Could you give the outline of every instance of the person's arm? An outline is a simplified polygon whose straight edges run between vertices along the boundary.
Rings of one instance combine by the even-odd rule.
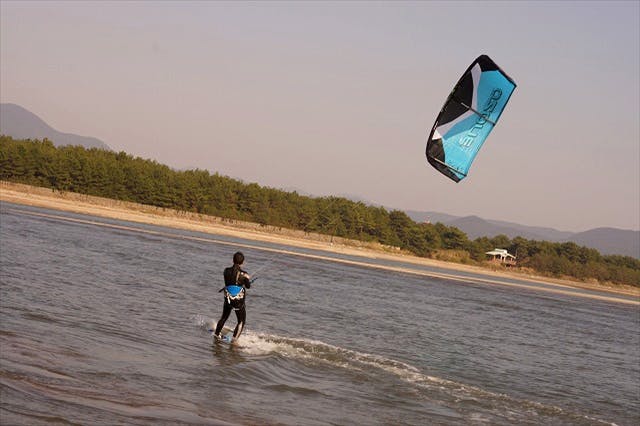
[[[245,288],[249,289],[251,285],[251,281],[250,276],[246,271],[241,270],[241,274],[240,276],[239,283],[245,287]]]

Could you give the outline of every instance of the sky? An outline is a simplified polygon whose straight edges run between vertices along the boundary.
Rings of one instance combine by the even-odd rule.
[[[78,2],[1,0],[0,5],[0,101],[15,103],[33,112],[58,131],[100,138],[112,148],[180,169],[203,169],[266,186],[317,196],[349,196],[391,209],[433,211],[459,216],[468,215],[577,232],[599,227],[640,230],[640,1],[540,1],[298,2],[120,1]],[[466,179],[456,184],[428,165],[424,153],[428,134],[449,92],[471,62],[481,54],[488,54],[518,85],[499,122],[478,155]]]

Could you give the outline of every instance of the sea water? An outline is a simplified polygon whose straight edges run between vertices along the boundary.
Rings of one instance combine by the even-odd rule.
[[[638,305],[570,294],[561,294],[534,288],[491,284],[472,278],[455,280],[439,277],[440,269],[430,276],[386,270],[307,250],[3,203],[0,210],[0,424],[178,425],[183,424],[377,425],[470,424],[632,425],[640,423],[640,346]],[[208,330],[222,311],[222,272],[238,249],[246,255],[245,268],[259,277],[247,294],[247,328],[236,345],[214,343]],[[234,313],[226,325],[235,326]]]

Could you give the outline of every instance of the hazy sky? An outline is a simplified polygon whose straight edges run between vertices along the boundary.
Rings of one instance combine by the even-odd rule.
[[[1,0],[0,101],[19,104],[41,117],[56,130],[100,138],[113,148],[179,168],[199,168],[272,187],[294,189],[315,195],[350,195],[392,208],[470,215],[572,231],[604,226],[640,230],[640,2],[543,2],[245,2],[37,2]],[[429,166],[424,155],[426,139],[443,102],[464,70],[479,54],[488,54],[519,84],[497,126],[481,150],[466,179],[457,185]]]

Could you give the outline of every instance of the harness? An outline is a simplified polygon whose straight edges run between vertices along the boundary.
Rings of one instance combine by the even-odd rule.
[[[223,288],[218,291],[220,292],[224,291],[224,296],[228,304],[235,310],[239,310],[244,306],[245,290],[243,286],[238,285],[238,281],[241,271],[237,269],[234,279],[235,284],[227,285]]]
[[[241,309],[244,304],[245,292],[245,288],[241,286],[234,285],[224,287],[224,295],[226,299],[228,304],[235,310]]]

